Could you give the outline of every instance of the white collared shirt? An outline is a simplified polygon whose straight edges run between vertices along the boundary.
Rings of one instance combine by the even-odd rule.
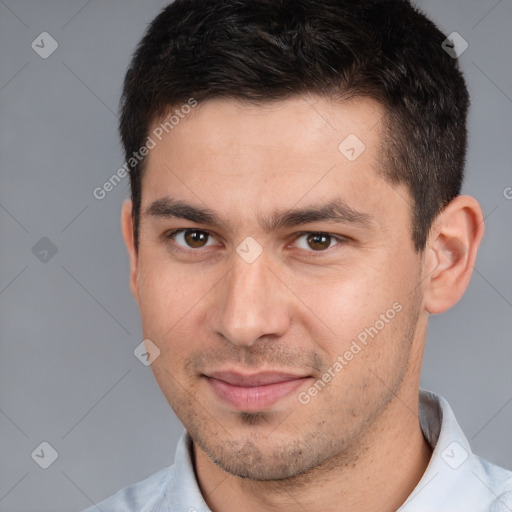
[[[422,430],[433,451],[431,459],[423,476],[409,497],[397,512],[512,512],[512,472],[495,465],[473,454],[467,441],[446,399],[424,390],[420,390],[419,417]],[[174,464],[163,469],[144,480],[127,487],[97,505],[102,512],[211,512],[201,494],[194,472],[192,460],[192,442],[186,431],[181,438],[177,447]],[[83,512],[98,512],[95,505]]]

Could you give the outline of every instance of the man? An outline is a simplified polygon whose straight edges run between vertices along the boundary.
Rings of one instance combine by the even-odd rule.
[[[140,309],[148,359],[161,390],[185,428],[173,465],[99,503],[100,511],[196,511],[233,512],[297,511],[466,512],[512,510],[512,473],[474,456],[445,399],[418,388],[428,317],[446,311],[460,299],[468,284],[484,229],[482,212],[475,198],[459,195],[465,159],[468,92],[455,58],[442,46],[446,37],[406,0],[176,0],[153,21],[135,54],[125,80],[120,129],[130,171],[132,198],[123,205],[122,228],[130,259],[130,285]]]

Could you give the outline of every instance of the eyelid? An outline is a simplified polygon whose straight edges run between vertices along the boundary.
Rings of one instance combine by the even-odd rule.
[[[347,242],[348,238],[341,235],[336,235],[326,231],[311,230],[299,232],[294,234],[294,238],[292,243],[300,238],[305,235],[317,234],[318,235],[326,235],[333,239],[339,242],[333,246],[323,250],[316,251],[312,249],[311,250],[301,249],[302,250],[317,256],[325,255],[327,253],[336,246]]]
[[[175,242],[174,237],[184,232],[191,231],[195,231],[207,234],[209,243],[210,238],[217,240],[217,237],[210,232],[209,230],[197,228],[181,228],[179,229],[172,230],[164,233],[162,237],[164,241],[173,240],[176,245],[180,250],[198,252],[202,249],[205,249],[211,246],[205,246],[198,248],[184,246]]]

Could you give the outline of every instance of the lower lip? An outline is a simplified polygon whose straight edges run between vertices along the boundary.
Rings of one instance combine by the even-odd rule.
[[[214,378],[207,378],[207,380],[217,396],[221,399],[237,409],[245,411],[260,411],[273,405],[283,398],[299,388],[308,378],[300,378],[287,381],[252,387],[236,386]]]

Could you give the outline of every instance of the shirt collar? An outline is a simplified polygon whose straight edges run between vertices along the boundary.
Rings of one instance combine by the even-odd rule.
[[[426,390],[420,390],[419,413],[420,424],[424,435],[433,450],[431,459],[423,476],[409,497],[397,512],[450,512],[487,511],[498,495],[499,481],[506,471],[483,460],[472,453],[469,443],[462,431],[448,403],[444,398]]]

